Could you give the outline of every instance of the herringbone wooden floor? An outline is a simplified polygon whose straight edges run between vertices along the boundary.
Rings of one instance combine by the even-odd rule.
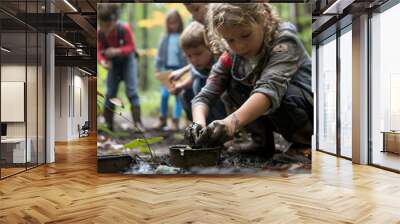
[[[57,145],[56,155],[57,159],[55,164],[43,166],[4,180],[0,181],[0,223],[158,223],[309,223],[400,223],[400,175],[375,168],[366,166],[353,165],[348,161],[317,152],[313,154],[313,173],[309,175],[255,177],[235,176],[223,177],[207,176],[175,177],[145,177],[97,174],[96,169],[96,145],[94,136],[77,142]]]

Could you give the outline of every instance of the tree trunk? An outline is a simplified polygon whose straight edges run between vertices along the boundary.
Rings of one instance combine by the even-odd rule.
[[[299,4],[295,4],[291,3],[293,4],[288,4],[289,6],[289,18],[292,18],[293,20],[294,25],[297,27],[299,26],[297,14],[297,5]]]
[[[148,89],[148,76],[147,78],[148,72],[148,56],[146,55],[144,55],[140,57],[141,67],[139,79],[140,88],[144,91]],[[148,50],[149,46],[148,41],[148,31],[146,27],[143,27],[142,29],[143,45],[143,50]],[[148,4],[143,4],[143,19],[147,19],[148,15]]]
[[[300,34],[304,29],[304,4],[296,4],[295,9],[296,12],[295,13],[297,17],[296,16],[297,20],[296,18],[297,24],[296,23],[298,31]],[[299,21],[300,20],[302,21]]]

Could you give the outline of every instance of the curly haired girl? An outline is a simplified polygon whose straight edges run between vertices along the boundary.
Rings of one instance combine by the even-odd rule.
[[[210,43],[212,47],[224,44],[227,50],[223,53],[211,71],[206,85],[193,100],[193,122],[200,124],[186,130],[197,144],[220,144],[232,137],[236,130],[243,127],[252,134],[253,141],[248,148],[259,149],[270,156],[275,152],[273,131],[280,133],[289,141],[305,147],[310,146],[313,129],[313,95],[311,89],[311,61],[309,56],[297,34],[296,28],[290,23],[281,22],[268,3],[215,3],[208,6],[207,19],[209,32],[212,32]],[[225,91],[224,103],[236,110],[224,119],[214,121],[206,127],[205,122],[209,109]]]

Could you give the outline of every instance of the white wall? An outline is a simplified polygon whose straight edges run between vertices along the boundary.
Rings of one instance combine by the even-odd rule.
[[[24,82],[26,83],[25,77],[27,68],[29,75],[34,68],[33,66],[28,66],[26,69],[25,65],[11,64],[8,65],[2,65],[1,68],[1,81],[13,81]],[[10,137],[25,137],[25,130],[26,122],[7,122],[7,136]],[[28,98],[27,100],[28,103],[32,101],[32,96],[36,96],[36,90],[35,89],[33,93],[29,92],[27,94]],[[27,114],[28,118],[29,121],[33,120],[32,114]],[[3,110],[7,110],[7,108],[0,108]],[[34,114],[35,120],[36,118],[36,114]]]
[[[25,82],[26,69],[25,65],[21,65],[15,64],[13,65],[2,65],[1,68],[1,81],[18,81]],[[25,137],[25,122],[7,122],[7,136],[10,137]],[[7,110],[7,108],[0,108],[3,110]],[[28,70],[30,70],[29,67]]]
[[[1,80],[4,81],[18,81],[25,82],[26,69],[25,64],[23,65],[14,64],[10,64],[8,65],[2,65],[1,68]],[[7,122],[7,137],[12,138],[23,138],[25,137],[26,123],[24,122]],[[1,110],[7,110],[7,108],[1,108]]]
[[[44,127],[45,123],[44,116],[44,105],[45,93],[43,80],[44,76],[41,66],[33,66],[29,65],[27,66],[19,64],[3,64],[1,67],[2,77],[2,81],[9,81],[13,82],[17,81],[26,83],[26,106],[22,106],[21,110],[22,114],[26,111],[27,118],[26,121],[18,122],[7,122],[7,137],[14,138],[24,138],[25,134],[29,140],[32,153],[32,162],[36,162],[37,158],[39,163],[44,163],[45,156],[45,144],[44,136],[45,132]],[[14,113],[10,107],[2,107],[1,110],[8,113]],[[24,90],[21,90],[23,95]],[[7,96],[2,95],[2,98]],[[26,76],[28,80],[25,80]]]
[[[88,121],[88,78],[86,77],[81,76],[82,74],[79,70],[75,70],[74,80],[73,84],[74,88],[73,96],[74,102],[72,126],[73,127],[72,132],[73,136],[78,136],[78,130],[77,128],[78,124],[83,125],[85,121]],[[76,74],[78,71],[78,75]]]
[[[68,141],[68,118],[69,114],[68,113],[68,99],[69,101],[68,92],[68,68],[66,67],[56,67],[55,70],[55,127],[55,141]]]
[[[55,141],[67,141],[79,138],[78,128],[78,124],[83,125],[88,119],[88,78],[83,76],[82,72],[75,68],[69,67],[56,67],[56,79],[55,108],[56,130]]]

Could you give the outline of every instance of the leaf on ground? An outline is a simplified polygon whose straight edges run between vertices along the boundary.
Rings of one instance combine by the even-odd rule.
[[[130,134],[127,132],[114,132],[113,135],[115,137],[128,137]]]
[[[132,140],[131,142],[125,144],[124,147],[127,148],[136,148],[140,147],[145,146],[148,144],[154,144],[159,142],[163,140],[163,137],[153,137],[153,138],[141,139],[142,138]],[[147,139],[147,143],[146,145],[146,141]]]
[[[96,110],[97,114],[97,117],[101,115],[103,112],[102,111],[102,107],[99,103],[99,101],[97,101],[97,112]]]
[[[165,138],[162,137],[154,137],[150,138],[147,138],[148,145],[149,144],[154,144],[160,142]]]
[[[139,149],[140,152],[147,155],[147,154],[151,154],[151,152],[147,146],[141,146]]]
[[[97,129],[97,130],[105,133],[111,136],[113,136],[114,133],[108,128],[104,125],[102,124],[98,124]]]
[[[117,132],[111,131],[108,127],[103,124],[98,124],[97,130],[103,132],[108,135],[116,138],[121,137],[128,137],[129,135],[129,133],[125,132]]]

